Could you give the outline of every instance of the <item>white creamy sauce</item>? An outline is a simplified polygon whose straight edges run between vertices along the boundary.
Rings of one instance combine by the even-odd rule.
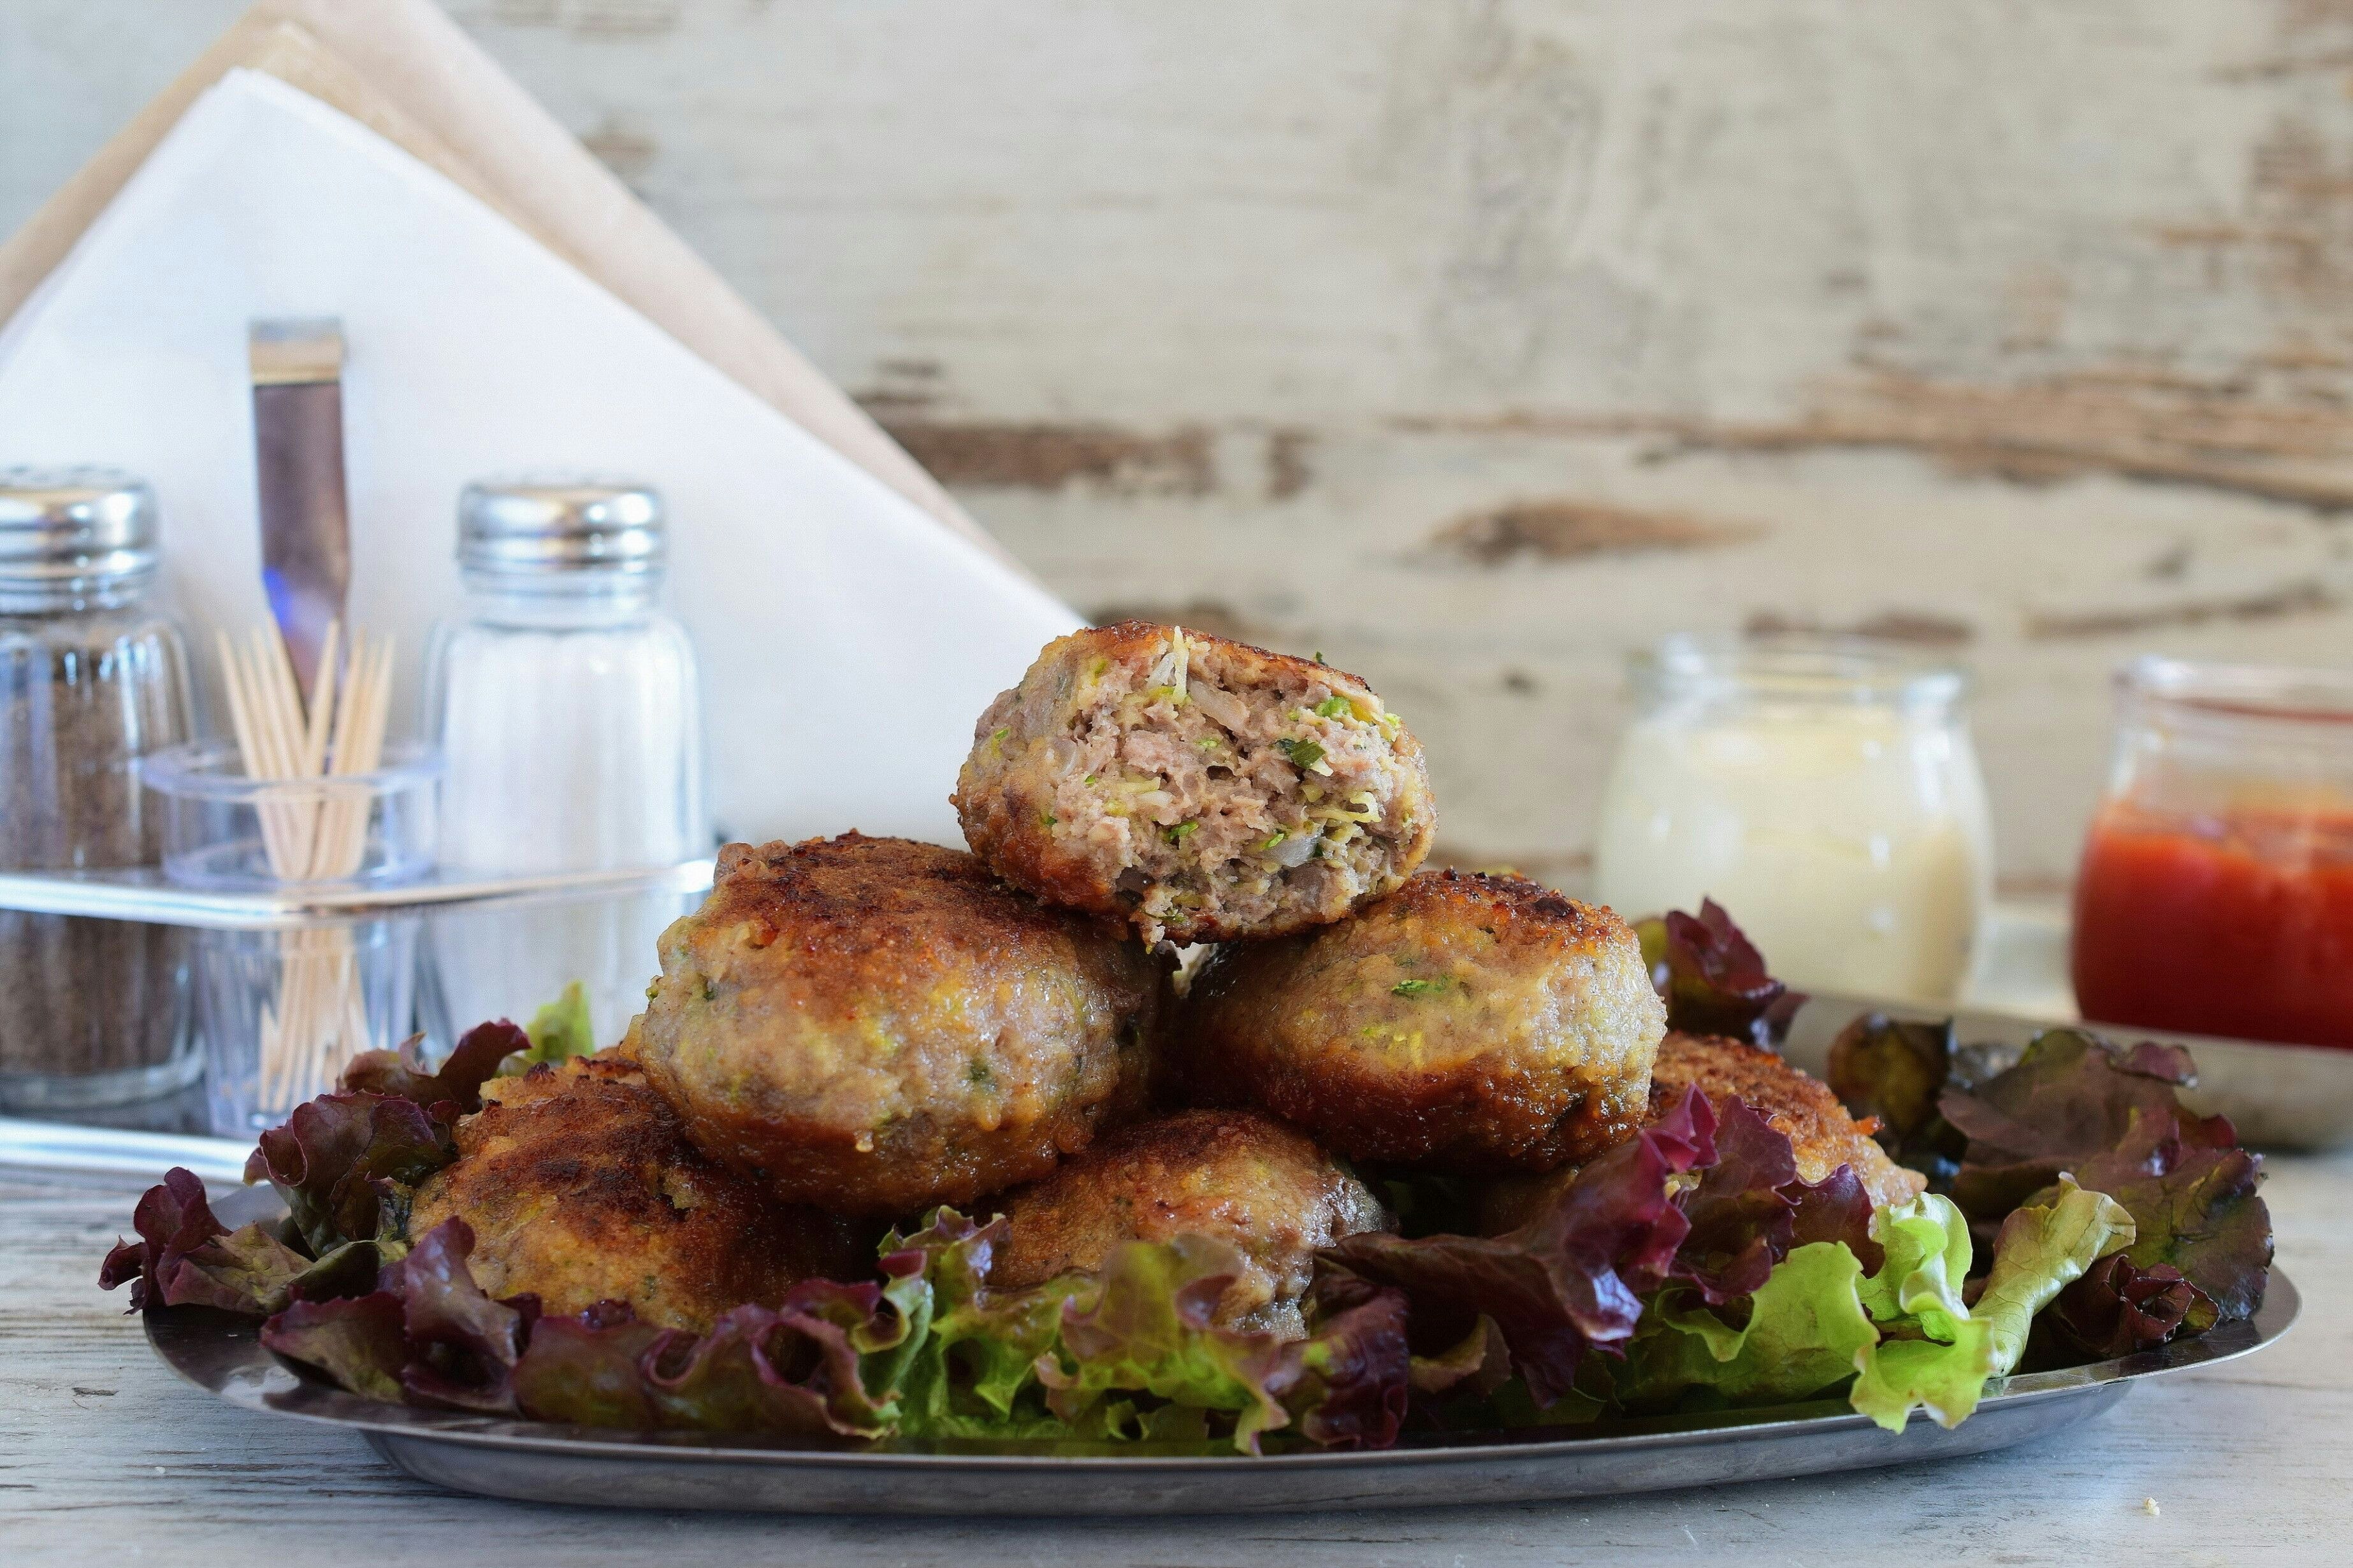
[[[1721,903],[1757,945],[1774,973],[1798,987],[1922,999],[1949,998],[1966,974],[1978,922],[1990,898],[1990,829],[1980,776],[1967,728],[1938,714],[1911,716],[1883,706],[1757,702],[1732,713],[1667,708],[1637,720],[1623,737],[1603,799],[1597,852],[1596,896],[1630,919],[1673,908],[1696,911],[1704,896]]]

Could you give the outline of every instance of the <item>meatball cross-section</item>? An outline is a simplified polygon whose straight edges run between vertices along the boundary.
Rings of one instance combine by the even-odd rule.
[[[1148,941],[1210,942],[1276,935],[1338,919],[1362,900],[1392,890],[1426,857],[1437,819],[1419,744],[1361,679],[1329,667],[1179,627],[1129,622],[1078,633],[1048,646],[1020,680],[984,712],[953,798],[971,847],[1008,879],[1053,902],[1131,920]]]

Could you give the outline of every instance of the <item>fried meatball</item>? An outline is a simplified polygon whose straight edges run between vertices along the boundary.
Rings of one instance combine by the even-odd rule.
[[[1772,1052],[1730,1038],[1674,1033],[1665,1036],[1653,1066],[1651,1094],[1652,1114],[1664,1114],[1692,1085],[1716,1101],[1736,1096],[1792,1141],[1799,1181],[1818,1183],[1842,1164],[1851,1165],[1875,1204],[1907,1202],[1926,1189],[1926,1176],[1894,1163],[1871,1134],[1872,1127],[1855,1121],[1827,1086]]]
[[[1363,900],[1393,890],[1426,857],[1437,820],[1420,746],[1361,679],[1326,666],[1177,627],[1132,622],[1077,633],[1049,645],[1015,688],[1001,694],[981,717],[953,800],[972,848],[1005,877],[1053,903],[1130,919],[1147,941],[1207,942],[1282,934],[1336,920]]]
[[[795,1284],[810,1278],[865,1279],[873,1273],[874,1246],[837,1216],[773,1203],[758,1186],[710,1163],[686,1141],[677,1115],[631,1064],[607,1056],[536,1068],[521,1078],[494,1079],[483,1087],[485,1105],[456,1128],[459,1159],[427,1179],[415,1194],[408,1232],[417,1237],[450,1217],[465,1220],[476,1235],[470,1264],[477,1282],[493,1298],[534,1293],[550,1314],[575,1314],[601,1300],[625,1300],[643,1321],[702,1332],[721,1312],[747,1301],[773,1305]]]
[[[1219,948],[1194,978],[1183,1011],[1182,1073],[1198,1099],[1261,1104],[1348,1157],[1468,1175],[1546,1170],[1588,1158],[1629,1136],[1646,1112],[1651,1058],[1665,1019],[1632,930],[1608,910],[1581,904],[1523,879],[1447,871],[1420,873],[1348,920],[1289,938]]]
[[[1001,1205],[1011,1229],[991,1271],[991,1281],[1018,1289],[1040,1283],[1064,1272],[1099,1268],[1115,1247],[1129,1240],[1165,1241],[1190,1233],[1231,1243],[1245,1258],[1245,1268],[1219,1299],[1215,1319],[1221,1325],[1299,1338],[1305,1331],[1299,1301],[1311,1282],[1315,1252],[1351,1234],[1388,1227],[1388,1217],[1370,1191],[1303,1133],[1255,1112],[1194,1110],[1117,1131],[1041,1181],[1008,1195]]]
[[[1105,1126],[1140,1111],[1163,1019],[1170,964],[1114,923],[1047,907],[1001,882],[971,855],[934,846],[851,834],[835,839],[725,847],[709,900],[660,937],[661,974],[624,1046],[681,1114],[690,1138],[717,1161],[764,1180],[777,1196],[856,1215],[901,1215],[938,1202],[960,1204],[1047,1173]]]

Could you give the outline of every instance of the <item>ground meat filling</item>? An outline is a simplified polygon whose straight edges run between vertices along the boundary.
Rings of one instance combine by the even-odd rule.
[[[1368,690],[1335,686],[1299,670],[1245,672],[1215,643],[1190,643],[1176,630],[1160,661],[1144,672],[1106,658],[1073,672],[1067,731],[1046,741],[1051,792],[1040,820],[1066,852],[1089,862],[1151,921],[1185,927],[1202,910],[1216,910],[1227,924],[1244,928],[1301,913],[1331,919],[1365,892],[1395,883],[1416,826],[1391,758],[1402,726]]]

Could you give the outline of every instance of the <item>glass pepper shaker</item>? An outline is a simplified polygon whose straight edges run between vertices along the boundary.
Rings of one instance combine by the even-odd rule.
[[[159,566],[157,507],[144,483],[110,469],[0,469],[0,870],[48,872],[115,869],[154,864],[160,854],[160,818],[143,797],[136,764],[147,753],[188,740],[195,723],[184,637],[174,621],[147,603]],[[137,1103],[185,1087],[202,1068],[187,1023],[189,984],[186,932],[171,927],[0,910],[0,1109],[45,1114]]]
[[[667,866],[710,852],[696,659],[684,628],[658,607],[667,549],[662,501],[651,487],[621,481],[516,479],[470,484],[459,498],[458,557],[467,594],[465,615],[438,627],[429,658],[423,730],[444,753],[441,864],[448,874],[522,874]],[[596,905],[454,915],[438,920],[432,946],[440,999],[452,1032],[500,1016],[522,1019],[576,980],[585,985],[599,1041],[608,1044],[640,1004],[659,931],[684,908],[677,894],[661,894]]]

